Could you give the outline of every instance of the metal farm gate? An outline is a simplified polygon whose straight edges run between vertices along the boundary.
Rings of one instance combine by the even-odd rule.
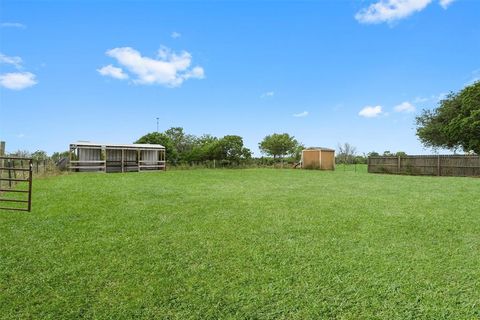
[[[32,180],[33,161],[29,158],[9,157],[2,157],[0,159],[0,209],[31,212]],[[11,206],[3,206],[4,202],[11,204]],[[28,197],[18,198],[22,195],[26,195]],[[23,183],[26,182],[27,186]]]

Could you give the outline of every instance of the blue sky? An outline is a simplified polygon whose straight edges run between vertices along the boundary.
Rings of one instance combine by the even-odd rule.
[[[69,143],[78,140],[119,143],[129,143],[146,133],[156,130],[156,117],[160,117],[160,130],[179,125],[192,134],[241,135],[247,145],[259,156],[257,144],[266,134],[288,132],[307,146],[336,147],[339,142],[350,142],[361,152],[405,151],[411,154],[430,153],[422,148],[415,135],[414,117],[423,108],[435,107],[439,98],[450,91],[456,91],[480,76],[480,1],[463,0],[287,1],[196,1],[184,2],[136,1],[81,1],[2,1],[0,11],[0,139],[7,141],[7,151],[43,149],[50,153],[67,149]]]

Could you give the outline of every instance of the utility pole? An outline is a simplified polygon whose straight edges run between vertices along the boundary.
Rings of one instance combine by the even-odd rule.
[[[156,120],[157,128],[156,132],[158,133],[159,131],[159,117],[157,117]]]

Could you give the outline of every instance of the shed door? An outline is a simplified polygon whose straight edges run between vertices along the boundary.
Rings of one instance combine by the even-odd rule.
[[[334,167],[334,152],[332,151],[322,151],[322,169],[328,170],[332,170]]]
[[[317,168],[317,170],[320,166],[320,151],[316,150],[306,150],[308,151],[303,151],[303,167],[306,168]]]

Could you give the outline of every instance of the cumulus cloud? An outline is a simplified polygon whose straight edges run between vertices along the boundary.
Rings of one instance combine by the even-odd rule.
[[[176,33],[175,31],[171,33],[171,38],[176,39],[181,37],[181,33],[177,32]]]
[[[389,23],[406,18],[415,13],[423,10],[435,0],[378,0],[378,1],[363,9],[356,13],[355,19],[361,23],[374,24],[386,22]],[[455,0],[439,0],[439,4],[445,9]]]
[[[381,0],[372,4],[368,7],[361,10],[355,15],[356,20],[362,23],[375,23],[390,22],[405,18],[416,12],[423,10],[433,0]]]
[[[96,70],[103,76],[109,76],[118,79],[126,79],[129,77],[126,73],[125,74],[121,68],[115,67],[112,65],[108,65]]]
[[[0,52],[0,64],[6,64],[11,66],[18,70],[17,72],[12,72],[8,73],[0,74],[0,86],[8,89],[15,90],[21,90],[32,86],[37,84],[36,76],[30,72],[20,72],[23,68],[23,61],[21,57],[15,56],[8,56]]]
[[[140,52],[130,47],[120,47],[106,51],[107,55],[117,60],[120,65],[130,72],[133,77],[133,82],[137,84],[144,84],[148,85],[155,84],[171,87],[179,87],[185,80],[192,79],[203,79],[205,76],[203,67],[198,66],[191,68],[192,61],[192,57],[190,53],[186,51],[176,53],[166,47],[161,47],[158,52],[156,58],[142,56]],[[112,68],[121,69],[111,66],[110,71]]]
[[[13,90],[21,90],[32,86],[37,84],[36,77],[33,73],[27,72],[14,72],[10,73],[0,74],[0,86]]]
[[[455,1],[456,0],[440,0],[440,5],[445,9],[447,9],[449,5]]]
[[[305,117],[309,115],[309,112],[308,111],[304,111],[299,113],[293,114],[293,117]]]
[[[263,98],[267,98],[275,96],[274,95],[274,91],[270,91],[266,92],[260,95],[262,96],[259,97]]]
[[[394,110],[397,112],[411,113],[416,111],[416,107],[412,104],[409,102],[404,102],[394,107]]]
[[[0,63],[7,64],[9,64],[13,66],[18,69],[19,69],[22,67],[23,59],[17,56],[9,56],[5,55],[2,53],[0,53]]]
[[[373,118],[378,116],[382,114],[382,106],[367,106],[363,108],[358,114],[360,116],[368,118]]]
[[[16,22],[4,22],[0,24],[0,27],[5,28],[17,28],[24,29],[27,27],[24,24]]]

